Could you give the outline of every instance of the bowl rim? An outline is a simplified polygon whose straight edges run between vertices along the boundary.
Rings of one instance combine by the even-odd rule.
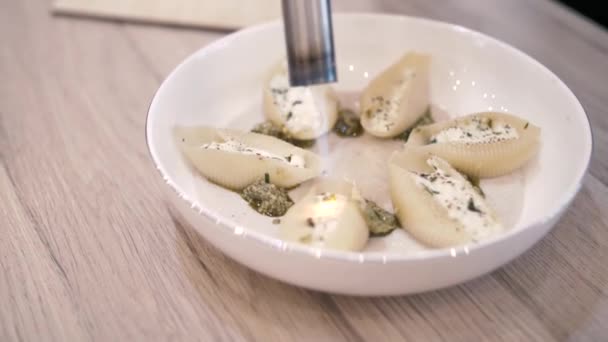
[[[511,239],[527,230],[542,226],[559,216],[567,209],[580,190],[589,168],[594,148],[592,127],[585,109],[571,89],[554,73],[547,67],[529,55],[509,44],[486,34],[452,23],[419,17],[381,13],[350,12],[333,14],[334,20],[353,20],[359,18],[370,20],[390,20],[409,21],[418,24],[431,25],[475,36],[505,49],[516,56],[527,60],[541,71],[555,78],[558,85],[583,114],[588,128],[588,152],[585,157],[585,165],[581,173],[577,175],[577,181],[570,185],[562,194],[560,203],[552,210],[536,221],[517,229],[512,229],[504,233],[477,243],[448,248],[414,251],[404,254],[392,252],[357,252],[323,249],[287,241],[251,230],[244,226],[234,224],[230,225],[223,222],[208,209],[201,206],[191,199],[167,175],[150,140],[151,132],[150,117],[158,99],[158,95],[181,69],[201,55],[221,49],[239,37],[270,29],[282,25],[279,19],[255,25],[233,32],[202,47],[181,61],[165,78],[154,94],[148,108],[145,125],[145,136],[148,153],[161,177],[176,195],[200,215],[215,222],[215,226],[230,230],[232,234],[252,241],[261,247],[270,247],[284,252],[304,254],[320,259],[331,259],[335,261],[367,263],[381,263],[439,259],[472,254],[479,250],[488,248]]]

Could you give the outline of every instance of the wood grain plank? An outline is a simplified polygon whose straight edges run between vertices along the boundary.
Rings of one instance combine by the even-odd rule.
[[[142,109],[157,84],[143,69],[118,28],[94,23],[74,26],[67,22],[50,21],[45,12],[33,2],[20,2],[21,7],[10,12],[18,20],[29,22],[26,33],[31,39],[21,41],[21,48],[3,56],[2,65],[13,65],[9,74],[16,82],[1,89],[3,108],[5,159],[20,194],[28,198],[23,201],[40,225],[40,232],[46,236],[51,250],[62,265],[68,278],[74,282],[73,295],[80,308],[79,315],[94,338],[101,340],[132,340],[146,337],[159,339],[186,338],[191,334],[200,338],[234,339],[242,335],[229,325],[225,329],[212,312],[216,309],[203,302],[191,304],[190,299],[195,293],[179,265],[177,251],[186,245],[176,238],[168,215],[163,216],[156,210],[163,207],[160,186],[154,178],[144,146]],[[133,201],[138,191],[151,197]],[[126,168],[107,167],[118,162]],[[36,32],[48,32],[43,37]]]
[[[48,247],[48,242],[38,234],[36,224],[28,211],[21,206],[21,202],[10,177],[6,172],[4,163],[0,160],[0,192],[2,196],[0,203],[0,225],[2,232],[0,239],[0,300],[0,340],[5,341],[15,340],[30,341],[36,340],[38,336],[45,336],[53,340],[88,340],[90,337],[78,316],[78,308],[72,297],[72,285],[66,277],[62,266]]]
[[[606,231],[608,224],[606,213],[608,209],[608,188],[590,175],[573,205],[548,238],[543,239],[537,247],[496,273],[496,278],[505,286],[522,299],[526,306],[536,313],[543,323],[558,340],[564,340],[582,327],[596,327],[604,325],[608,317],[606,306],[606,294],[608,290],[608,238]],[[589,340],[601,340],[605,335],[605,326],[603,337],[597,334],[586,336]]]
[[[336,297],[336,301],[346,317],[352,325],[358,327],[368,341],[382,340],[389,329],[396,329],[409,341],[460,341],[483,340],[502,341],[525,340],[538,340],[549,341],[553,340],[552,335],[529,309],[519,301],[519,296],[512,294],[491,276],[486,276],[462,286],[408,297],[377,299],[356,299],[345,297]]]

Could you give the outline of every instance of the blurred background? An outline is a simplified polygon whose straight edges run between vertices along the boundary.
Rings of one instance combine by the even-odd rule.
[[[601,1],[593,1],[585,0],[587,1],[575,0],[557,0],[560,2],[575,10],[593,20],[604,27],[608,27],[608,14],[603,8]]]
[[[280,0],[173,0],[169,1],[165,0],[55,0],[53,7],[56,13],[91,16],[95,17],[162,24],[184,26],[195,26],[227,30],[236,29],[280,17]],[[570,8],[603,26],[608,28],[608,13],[600,7],[602,2],[586,0],[552,0],[560,3]],[[346,3],[349,10],[364,11],[386,4],[383,0],[371,1],[351,0],[347,2],[339,2],[335,7],[339,12]],[[465,0],[465,6],[472,6],[487,7],[485,1]],[[432,4],[442,4],[448,7],[452,6],[452,1],[437,1]],[[402,0],[406,5],[408,0]]]
[[[587,1],[575,0],[559,0],[557,1],[573,9],[601,25],[608,28],[608,14],[604,9],[601,1],[593,1],[585,0]]]

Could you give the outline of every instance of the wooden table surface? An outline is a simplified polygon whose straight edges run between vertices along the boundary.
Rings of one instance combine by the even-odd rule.
[[[336,10],[377,11],[422,16],[465,25],[509,42],[547,65],[572,88],[587,110],[593,126],[595,142],[593,161],[581,192],[552,233],[524,255],[502,269],[457,287],[415,296],[388,298],[355,298],[328,295],[292,287],[260,275],[228,259],[171,215],[161,191],[163,186],[148,156],[143,135],[147,107],[158,85],[179,61],[206,44],[221,37],[225,33],[49,16],[49,0],[0,0],[0,341],[249,341],[294,340],[335,341],[392,340],[437,341],[519,340],[524,341],[607,341],[608,329],[608,33],[569,10],[546,0],[432,0],[334,0]]]

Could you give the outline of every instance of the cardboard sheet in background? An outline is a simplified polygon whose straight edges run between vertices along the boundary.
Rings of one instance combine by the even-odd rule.
[[[79,15],[102,18],[151,23],[231,30],[278,18],[281,14],[280,0],[56,0],[53,6],[53,12],[60,14]]]

